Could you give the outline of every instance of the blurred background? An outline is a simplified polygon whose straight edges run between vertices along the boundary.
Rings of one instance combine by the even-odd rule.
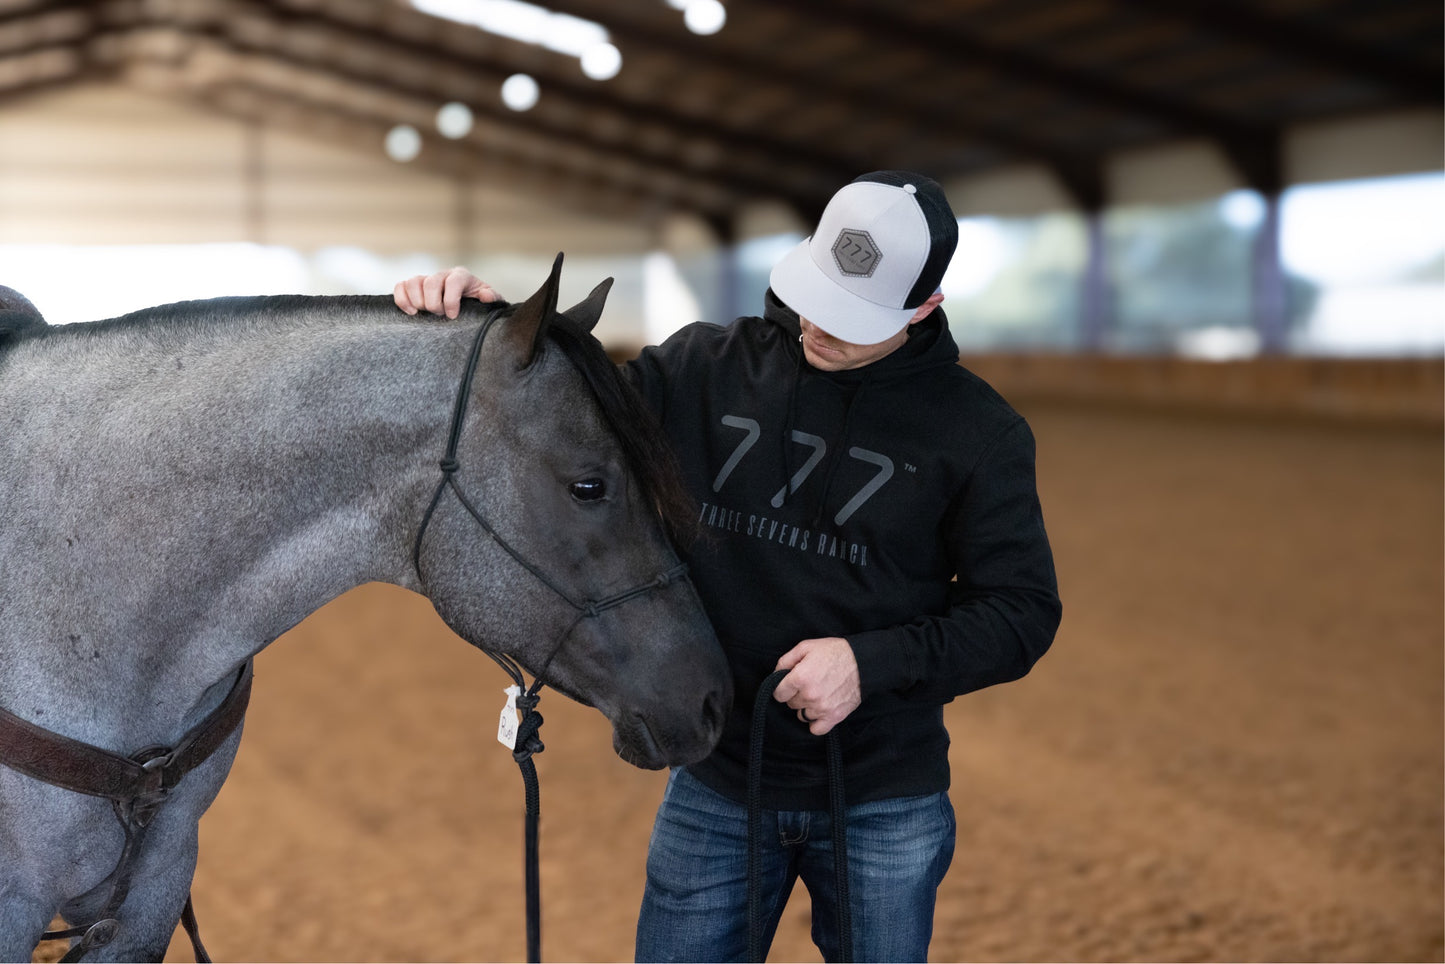
[[[529,294],[565,250],[564,301],[617,278],[599,336],[621,357],[689,322],[759,313],[771,264],[809,231],[833,190],[868,169],[917,169],[943,182],[961,222],[945,307],[966,363],[1026,413],[1039,439],[1040,491],[1059,566],[1066,617],[1055,648],[1027,679],[950,705],[959,854],[941,895],[934,958],[942,960],[1442,960],[1442,799],[1445,795],[1442,701],[1442,409],[1445,405],[1445,194],[1441,4],[1422,0],[545,0],[0,0],[0,282],[24,292],[52,323],[87,321],[181,299],[256,293],[384,293],[405,276],[463,263],[511,297]],[[206,821],[195,895],[216,956],[284,960],[506,959],[521,956],[519,807],[510,758],[487,744],[503,680],[443,628],[423,599],[368,585],[329,605],[266,653],[236,774]],[[601,717],[554,697],[543,784],[549,957],[627,960],[658,780],[613,759]],[[773,959],[815,959],[801,893],[781,928]]]

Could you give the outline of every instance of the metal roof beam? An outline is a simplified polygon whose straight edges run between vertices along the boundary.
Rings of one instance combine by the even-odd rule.
[[[785,156],[795,163],[816,168],[820,180],[834,180],[857,172],[851,161],[809,145],[780,140],[768,134],[728,127],[652,104],[625,100],[607,92],[607,86],[591,81],[583,82],[529,65],[525,71],[537,74],[548,96],[557,96],[586,109],[601,109],[622,113],[637,123],[659,125],[684,136],[710,140],[719,145],[724,154],[749,151],[772,157]],[[322,24],[340,33],[385,46],[402,55],[415,55],[432,61],[439,57],[436,47],[381,30],[363,28],[327,15],[326,7],[308,3],[294,6],[284,0],[262,0],[261,5],[278,21],[288,25]],[[498,83],[513,71],[496,61],[447,50],[446,57],[454,63],[497,77]],[[565,12],[565,5],[549,1],[550,8]],[[427,14],[411,12],[411,16],[435,20]],[[458,24],[454,28],[459,31],[476,29]]]
[[[1178,129],[1196,132],[1220,140],[1247,134],[1251,125],[1189,101],[1104,77],[1096,72],[1062,65],[1051,60],[997,45],[960,28],[902,18],[891,11],[903,9],[901,5],[882,6],[871,2],[865,5],[837,0],[769,0],[769,6],[782,8],[836,25],[845,24],[873,40],[915,49],[939,60],[964,60],[1017,78],[1028,84],[1039,85],[1119,111],[1145,117]],[[760,0],[732,0],[735,6]]]
[[[1263,159],[1282,134],[1276,127],[1243,121],[1186,101],[1111,80],[1089,71],[1063,66],[1042,58],[998,47],[962,30],[906,20],[875,6],[841,5],[835,0],[772,0],[777,5],[818,18],[845,19],[848,23],[871,37],[914,48],[930,56],[942,58],[963,57],[996,70],[1116,109],[1161,121],[1177,129],[1215,140],[1248,185],[1266,193],[1277,190],[1278,176]],[[1078,204],[1087,211],[1097,210],[1105,201],[1102,175],[1090,170],[1098,161],[1036,152],[1049,164]]]
[[[799,100],[846,102],[847,110],[899,117],[924,130],[946,124],[1023,157],[1041,160],[1057,169],[1075,169],[1093,164],[1094,160],[1037,137],[967,114],[956,105],[948,109],[906,103],[875,88],[863,76],[854,81],[846,75],[819,76],[816,72],[796,69],[776,58],[739,52],[682,31],[661,31],[607,11],[604,24],[620,43],[664,50],[691,63],[702,64],[791,90]],[[603,13],[591,5],[570,0],[546,0],[550,9],[585,18],[603,17]],[[800,6],[835,25],[841,22],[838,8],[831,0],[815,3],[805,1]],[[834,181],[835,188],[860,172],[883,165],[871,158],[858,158],[854,171]],[[822,211],[820,205],[794,205],[805,216]],[[773,0],[768,6],[798,6],[789,0]],[[1090,199],[1076,194],[1075,201],[1087,208]],[[731,0],[734,7],[744,6],[749,0]],[[924,28],[908,28],[915,34]],[[944,176],[957,172],[939,171]]]
[[[664,156],[646,153],[626,144],[600,139],[581,130],[552,122],[539,112],[520,113],[489,105],[473,104],[471,108],[475,114],[497,125],[546,137],[562,145],[575,145],[604,156],[618,159],[636,168],[646,178],[653,171],[661,179],[688,181],[744,196],[776,197],[791,201],[798,198],[777,181],[764,181],[727,171],[715,172],[689,169]],[[262,57],[269,61],[298,69],[315,70],[340,79],[356,89],[422,103],[438,102],[446,96],[432,89],[421,89],[336,63],[297,58],[288,53],[214,30],[192,33],[225,50],[248,56]],[[397,124],[406,118],[396,117],[392,121]]]
[[[1378,48],[1321,28],[1302,17],[1286,20],[1261,11],[1256,4],[1248,6],[1229,0],[1174,0],[1162,5],[1155,0],[1122,0],[1154,14],[1183,19],[1212,33],[1263,47],[1284,58],[1305,61],[1315,66],[1384,86],[1414,101],[1435,104],[1445,103],[1445,87],[1442,83],[1439,65],[1428,67],[1402,59]],[[1437,16],[1433,28],[1434,37],[1440,36],[1439,3],[1431,3],[1430,8]]]
[[[424,153],[415,163],[422,169],[454,177],[464,177],[478,170],[502,168],[514,171],[513,183],[555,202],[560,182],[563,194],[575,193],[577,202],[597,213],[613,217],[661,214],[667,203],[654,193],[557,162],[548,163],[526,155],[449,143]],[[387,121],[328,102],[317,101],[293,91],[285,92],[243,81],[187,91],[184,96],[224,115],[288,129],[313,137],[321,130],[372,151],[388,127]]]

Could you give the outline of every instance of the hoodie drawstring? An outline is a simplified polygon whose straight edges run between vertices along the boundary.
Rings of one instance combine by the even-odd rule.
[[[801,347],[803,336],[800,332],[798,339],[800,344],[793,372],[783,429],[780,440],[782,463],[784,469],[781,506],[785,504],[793,492],[792,481],[794,471],[791,459],[793,426],[796,410],[796,404],[804,361],[804,354]]]
[[[794,423],[805,359],[801,344],[803,336],[800,332],[798,339],[800,346],[796,357],[780,441],[783,478],[778,507],[786,504],[794,492],[794,462],[792,457],[794,446]],[[852,420],[860,399],[873,377],[866,373],[848,400],[838,445],[829,455],[822,488],[811,525],[816,529],[821,525],[828,499],[843,454],[847,449]]]
[[[857,409],[859,400],[867,389],[872,376],[864,376],[848,402],[837,448],[832,454],[825,475],[823,489],[816,506],[814,518],[811,525],[815,530],[821,526],[825,510],[838,467],[841,463],[843,454],[848,448],[849,434],[854,413]]]

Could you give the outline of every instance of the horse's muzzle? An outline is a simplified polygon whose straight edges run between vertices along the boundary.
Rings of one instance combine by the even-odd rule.
[[[627,712],[613,722],[613,743],[615,751],[625,761],[640,768],[652,770],[697,763],[709,755],[720,737],[732,700],[730,688],[724,691],[712,691],[703,698],[699,714],[690,727],[657,726],[640,712]]]

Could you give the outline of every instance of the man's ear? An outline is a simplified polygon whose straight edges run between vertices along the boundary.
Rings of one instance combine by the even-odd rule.
[[[942,303],[945,297],[943,293],[939,291],[930,296],[915,312],[909,323],[910,325],[918,323],[928,316],[936,308]]]
[[[592,331],[600,318],[606,299],[615,279],[609,277],[595,287],[583,301],[561,313],[588,332]]]
[[[540,350],[556,312],[557,299],[563,253],[558,252],[549,277],[538,290],[512,312],[503,323],[499,335],[515,356],[517,370],[524,369],[531,365]]]

